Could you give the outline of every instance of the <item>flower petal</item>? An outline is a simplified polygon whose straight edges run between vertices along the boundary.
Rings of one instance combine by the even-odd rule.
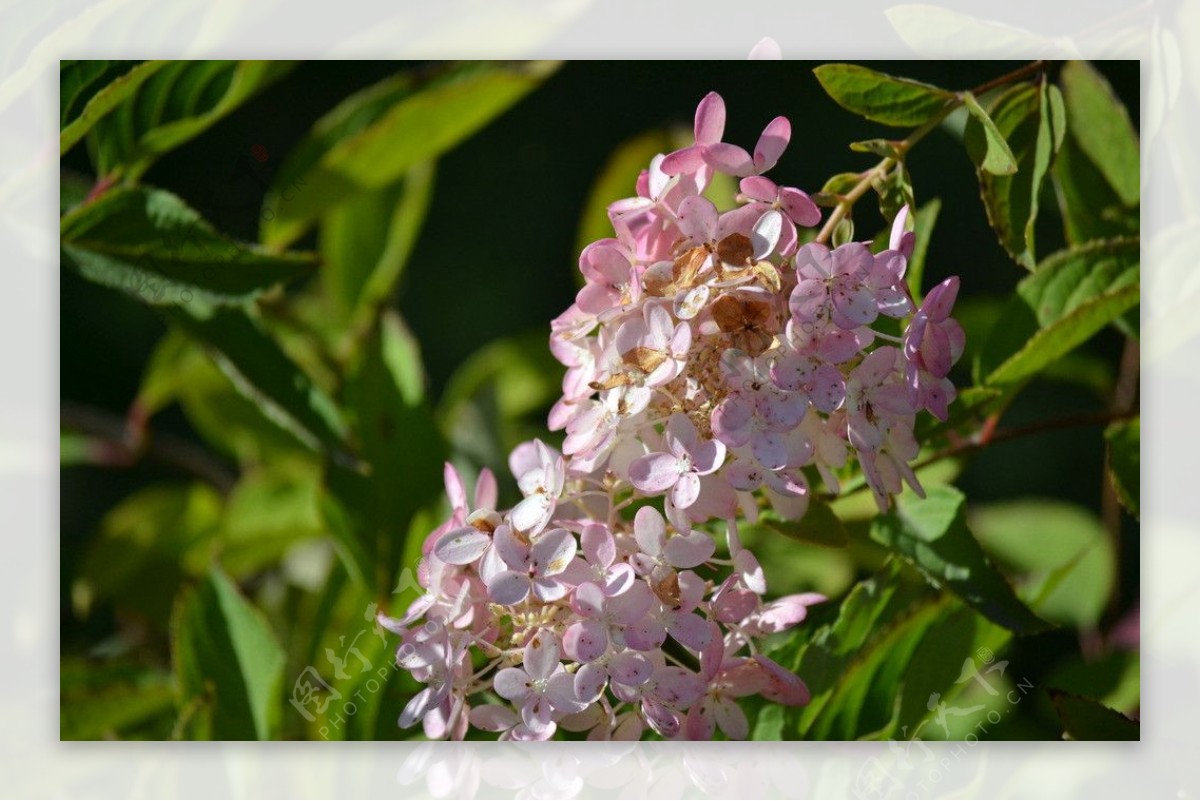
[[[661,493],[675,485],[686,468],[677,456],[669,453],[657,452],[640,457],[631,463],[629,469],[629,477],[632,484],[643,492],[655,494]]]
[[[756,145],[753,161],[755,171],[760,173],[768,171],[774,167],[789,143],[791,134],[790,121],[786,117],[780,116],[772,120],[763,131]]]
[[[452,565],[466,565],[472,563],[480,557],[491,543],[491,537],[471,526],[467,526],[449,531],[439,539],[434,548],[434,555],[442,561]]]
[[[702,531],[694,531],[687,535],[677,535],[670,538],[667,542],[664,550],[667,561],[676,568],[685,569],[698,566],[706,562],[715,552],[715,543],[711,536]]]
[[[526,671],[518,668],[504,668],[497,672],[493,680],[493,688],[497,694],[506,699],[521,704],[530,696],[532,683]]]
[[[512,605],[520,602],[527,597],[531,589],[529,577],[525,574],[512,571],[502,571],[494,576],[487,585],[489,598],[492,602],[502,605]]]
[[[563,634],[563,647],[566,654],[572,659],[579,662],[588,663],[594,662],[602,657],[608,648],[608,639],[607,626],[595,620],[580,620],[570,625]]]
[[[554,635],[546,630],[541,630],[533,637],[525,647],[523,654],[523,661],[525,669],[533,679],[547,679],[559,665],[559,649]]]
[[[628,686],[639,686],[649,681],[653,672],[653,664],[642,654],[635,651],[625,651],[611,658],[609,665],[609,670],[612,680]]]

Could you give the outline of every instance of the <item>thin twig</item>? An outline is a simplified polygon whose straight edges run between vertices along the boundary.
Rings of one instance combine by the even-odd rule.
[[[905,156],[914,146],[940,125],[948,115],[963,105],[966,92],[962,92],[947,101],[945,106],[936,113],[933,117],[894,146],[895,155],[884,158],[878,164],[861,174],[858,183],[845,194],[841,196],[837,205],[815,239],[819,244],[828,242],[839,224],[850,212],[855,204],[872,186],[877,179],[883,179]],[[1046,61],[1038,60],[983,84],[969,91],[970,95],[980,95],[1043,70],[1046,65]]]
[[[106,451],[103,465],[131,467],[144,458],[207,481],[225,495],[236,484],[237,474],[231,467],[204,449],[184,439],[170,434],[146,430],[140,431],[127,425],[125,418],[103,409],[63,400],[60,407],[60,426],[101,439],[110,450]]]

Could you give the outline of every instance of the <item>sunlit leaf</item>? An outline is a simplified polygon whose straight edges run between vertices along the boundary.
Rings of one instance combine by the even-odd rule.
[[[213,229],[202,217],[171,192],[143,187],[112,189],[95,201],[78,207],[61,220],[61,244],[71,263],[85,278],[131,295],[143,303],[162,306],[186,305],[195,301],[214,303],[236,303],[277,285],[310,274],[317,265],[313,254],[292,253],[276,254],[231,239]]]
[[[953,487],[931,487],[925,500],[904,496],[897,499],[897,509],[876,519],[870,529],[872,539],[900,554],[937,586],[945,587],[993,621],[1017,633],[1024,634],[1044,630],[1048,626],[1020,601],[1002,575],[990,561],[967,527],[964,495]]]
[[[1014,155],[1003,134],[988,114],[971,94],[967,93],[964,97],[964,103],[970,115],[964,134],[964,143],[972,160],[981,171],[994,175],[1011,175],[1019,170]],[[997,108],[1005,109],[998,104]]]
[[[232,740],[269,739],[276,735],[280,720],[285,655],[263,615],[238,590],[228,577],[214,568],[201,583],[181,597],[173,619],[172,653],[185,731],[197,739]]]
[[[848,64],[827,64],[816,68],[814,72],[825,91],[842,107],[865,118],[888,125],[900,127],[916,127],[928,121],[944,109],[955,96],[952,92],[930,85],[881,73],[861,66]]]
[[[964,142],[976,165],[983,199],[989,221],[1001,244],[1017,262],[1028,269],[1033,269],[1036,259],[1034,232],[1042,183],[1061,144],[1065,127],[1060,93],[1054,85],[1024,83],[1012,87],[995,100],[988,111],[994,127],[983,123],[982,110],[975,106],[964,133]]]
[[[65,154],[104,116],[132,94],[150,77],[169,62],[164,61],[128,62],[100,61],[62,61],[60,68],[60,155]]]
[[[265,417],[290,433],[310,449],[327,451],[342,463],[353,463],[353,457],[346,449],[344,438],[345,425],[335,404],[288,356],[249,310],[232,307],[202,308],[197,302],[185,306],[168,308],[167,313],[172,322],[205,347],[217,365],[243,396],[252,401]]]
[[[317,122],[310,136],[300,143],[279,172],[263,206],[273,212],[265,216],[260,238],[271,246],[280,246],[295,240],[321,212],[354,194],[384,187],[404,176],[414,165],[434,159],[466,139],[534,89],[558,66],[554,63],[493,64],[480,62],[451,68],[425,80],[412,75],[397,76],[351,96]],[[283,202],[282,193],[298,183],[301,187],[290,202]]]
[[[1138,304],[1140,297],[1140,242],[1134,239],[1096,242],[1058,252],[1045,259],[1034,273],[1021,281],[983,348],[976,366],[978,379],[991,385],[1011,384],[1033,375],[1087,340],[1120,315]]]
[[[100,175],[109,181],[118,178],[135,181],[161,156],[202,133],[254,95],[290,71],[296,63],[285,61],[199,61],[170,61],[151,71],[132,92],[126,92],[106,114],[93,121],[87,133],[89,150]]]
[[[1106,80],[1088,62],[1072,61],[1065,64],[1060,73],[1069,134],[1082,153],[1099,171],[1125,207],[1137,206],[1140,198],[1140,151],[1138,137],[1128,112]]]
[[[1136,517],[1140,517],[1140,416],[1127,421],[1114,423],[1104,432],[1108,444],[1107,455],[1107,465],[1109,477],[1123,505]]]
[[[1018,580],[1018,593],[1041,617],[1056,623],[1081,627],[1096,626],[1115,589],[1115,556],[1110,539],[1096,513],[1060,501],[1024,499],[978,507],[971,512],[969,519],[976,537],[991,556]]]

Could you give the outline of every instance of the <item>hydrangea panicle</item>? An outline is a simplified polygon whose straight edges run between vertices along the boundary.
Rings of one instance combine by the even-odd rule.
[[[769,121],[752,151],[724,141],[726,110],[722,97],[710,92],[696,108],[693,145],[654,158],[635,184],[635,195],[608,206],[614,235],[585,247],[578,262],[586,284],[551,326],[550,350],[567,370],[548,427],[566,432],[561,452],[537,440],[517,446],[508,461],[522,498],[511,510],[497,510],[497,483],[490,472],[481,473],[470,506],[461,476],[448,464],[444,476],[452,514],[425,541],[418,578],[425,591],[400,618],[380,618],[381,625],[401,636],[396,662],[425,686],[406,706],[399,725],[423,722],[427,736],[463,738],[470,725],[512,740],[546,740],[561,727],[597,740],[640,738],[647,729],[664,738],[747,738],[750,726],[739,699],[755,695],[795,707],[810,701],[804,681],[763,653],[763,639],[797,626],[823,597],[809,592],[768,601],[763,567],[738,535],[738,519],[755,520],[770,505],[775,515],[796,518],[806,513],[813,485],[836,494],[855,460],[882,511],[904,484],[923,492],[910,464],[920,449],[913,432],[917,414],[927,411],[944,420],[955,391],[947,376],[963,350],[963,329],[950,317],[959,279],[946,279],[916,307],[904,278],[915,245],[905,208],[895,217],[888,246],[876,253],[866,241],[830,247],[811,237],[821,212],[805,192],[766,179],[791,140],[791,124],[782,116]],[[702,195],[717,172],[740,178],[735,207],[723,211]],[[727,554],[721,554],[710,529],[724,524]],[[901,337],[878,330],[888,317],[900,321]]]

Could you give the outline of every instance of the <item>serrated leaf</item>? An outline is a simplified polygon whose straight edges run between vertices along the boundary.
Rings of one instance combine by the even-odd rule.
[[[815,68],[814,73],[824,89],[843,108],[871,120],[896,127],[915,127],[927,122],[943,110],[955,97],[954,93],[931,85],[892,76],[856,65],[846,64],[827,64]]]
[[[984,384],[995,385],[1013,384],[1035,374],[1086,341],[1105,326],[1140,302],[1140,242],[1134,239],[1095,242],[1058,252],[1045,259],[1035,272],[1021,281],[981,351],[977,366],[977,375]]]
[[[89,149],[99,174],[109,180],[136,180],[161,156],[202,133],[254,95],[290,71],[296,62],[284,61],[175,61],[165,63],[144,79],[134,91],[125,95],[107,114],[96,120],[87,134]]]
[[[1069,134],[1081,151],[1100,172],[1125,207],[1138,205],[1140,197],[1140,157],[1138,136],[1128,112],[1106,80],[1088,62],[1072,61],[1064,65],[1060,74]]]
[[[1087,741],[1139,741],[1141,737],[1139,724],[1118,712],[1102,705],[1096,701],[1051,688],[1048,693],[1064,730],[1064,736],[1072,740]]]
[[[981,192],[989,221],[1002,246],[1022,266],[1032,270],[1036,260],[1034,234],[1042,183],[1061,144],[1063,133],[1061,101],[1057,88],[1051,85],[1026,84],[1015,85],[997,98],[988,111],[994,126],[984,125],[981,108],[969,118],[964,134],[964,141],[977,169]]]
[[[1109,477],[1123,505],[1136,517],[1140,517],[1140,416],[1130,420],[1113,423],[1106,429],[1107,453],[1106,463]]]
[[[263,327],[251,309],[232,307],[203,307],[196,302],[185,306],[169,307],[165,310],[168,318],[188,335],[206,347],[220,370],[230,379],[241,395],[253,402],[262,415],[288,432],[310,449],[328,452],[339,462],[350,464],[355,460],[344,447],[345,425],[335,404],[291,359]]]
[[[792,539],[829,548],[843,548],[849,543],[847,532],[843,523],[826,503],[815,499],[810,502],[804,517],[799,520],[781,520],[770,517],[764,518],[764,524],[777,532]]]
[[[964,93],[963,100],[970,116],[964,131],[964,144],[973,163],[981,170],[994,175],[1010,175],[1018,171],[1018,167],[1015,157],[1006,140],[996,124],[970,93]]]
[[[437,158],[493,120],[540,84],[558,65],[554,63],[535,62],[516,65],[480,63],[455,67],[431,80],[421,82],[410,76],[399,76],[351,96],[320,120],[283,166],[263,204],[274,213],[263,216],[262,241],[277,247],[295,240],[327,208],[356,193],[384,187],[404,176],[414,165]],[[304,188],[286,203],[281,197],[286,188],[300,182]]]
[[[228,577],[214,567],[201,584],[181,597],[173,620],[172,653],[181,706],[187,715],[185,729],[196,739],[234,740],[271,739],[277,732],[280,720],[285,655],[263,615],[242,595]]]
[[[64,155],[103,117],[131,95],[150,77],[169,62],[164,61],[126,62],[83,61],[63,61],[60,70],[60,155]]]
[[[1004,578],[990,561],[967,527],[964,495],[951,486],[931,487],[925,500],[903,497],[897,500],[898,508],[877,518],[871,525],[870,534],[872,539],[905,558],[934,583],[954,593],[991,620],[1019,634],[1033,633],[1047,628],[1048,624],[1040,619],[1019,600]]]
[[[1135,236],[1140,232],[1139,206],[1126,207],[1099,170],[1081,150],[1070,130],[1051,170],[1067,242],[1073,245],[1083,244],[1095,239]]]
[[[312,254],[267,252],[255,246],[237,242],[214,230],[202,217],[171,192],[144,187],[113,188],[93,202],[78,207],[60,221],[62,248],[81,275],[92,281],[127,293],[144,303],[161,306],[178,306],[196,302],[237,303],[279,284],[310,274],[318,263]]]

